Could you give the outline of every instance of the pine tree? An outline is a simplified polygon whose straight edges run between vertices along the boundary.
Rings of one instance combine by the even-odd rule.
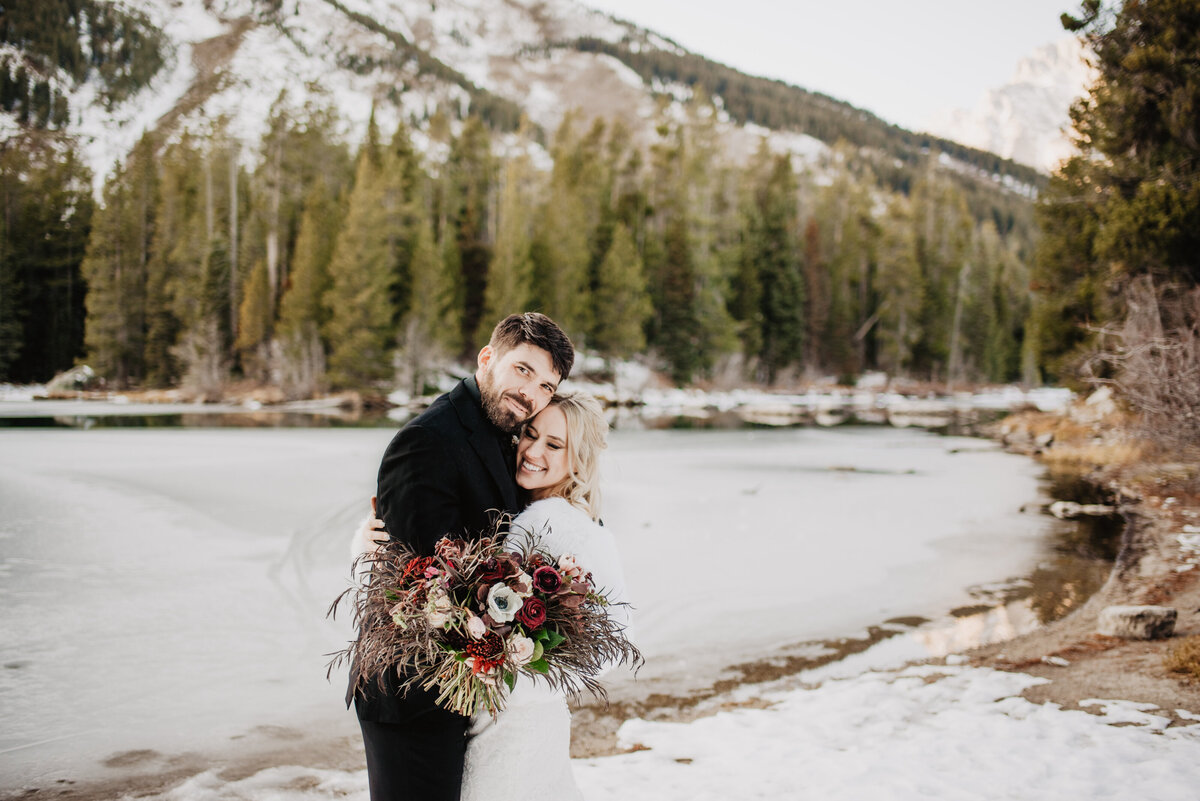
[[[724,146],[716,126],[718,113],[706,94],[698,91],[688,109],[684,178],[687,193],[688,217],[696,271],[696,311],[698,323],[699,345],[703,353],[702,371],[709,375],[721,358],[738,350],[734,322],[730,317],[725,299],[735,264],[727,252],[738,240],[735,222],[726,218],[736,214],[736,177],[732,169],[724,165]]]
[[[832,183],[820,192],[816,212],[822,239],[821,261],[826,267],[824,288],[828,299],[824,315],[825,325],[820,337],[819,366],[848,379],[866,367],[865,337],[860,335],[874,310],[871,283],[877,229],[872,211],[872,195],[876,185],[874,175],[868,170],[858,174],[851,168],[851,151],[843,145],[836,150],[839,165]]]
[[[1043,236],[1036,260],[1034,283],[1039,290],[1036,323],[1042,356],[1051,375],[1071,378],[1092,346],[1092,331],[1124,314],[1122,291],[1142,275],[1160,284],[1187,288],[1200,282],[1200,142],[1195,134],[1200,124],[1200,61],[1200,6],[1193,0],[1142,0],[1111,9],[1097,0],[1084,0],[1078,16],[1063,15],[1064,28],[1078,33],[1091,50],[1098,77],[1087,95],[1073,106],[1071,114],[1079,151],[1056,172],[1038,204],[1038,220]]]
[[[434,366],[442,359],[458,352],[461,348],[459,315],[453,278],[444,268],[444,262],[439,253],[429,218],[423,216],[419,219],[414,238],[410,271],[413,297],[418,299],[407,314],[404,330],[406,364],[411,390],[414,395],[425,394],[433,385]]]
[[[240,252],[241,263],[266,267],[266,285],[252,305],[244,303],[251,286],[242,287],[239,310],[238,343],[243,371],[262,380],[278,375],[286,385],[285,392],[294,397],[312,395],[323,382],[324,348],[319,336],[324,314],[314,312],[327,282],[327,267],[338,230],[328,217],[307,220],[310,227],[302,244],[301,235],[316,191],[320,193],[322,214],[331,215],[334,224],[341,218],[336,199],[354,175],[347,149],[338,140],[339,123],[328,98],[319,97],[302,107],[295,106],[285,89],[272,105],[259,149],[258,164],[249,181],[247,217]],[[293,283],[293,272],[299,269],[310,270],[302,304],[296,306],[297,297],[292,297],[291,326],[282,326],[283,300]],[[314,324],[301,326],[298,322],[301,310]],[[250,282],[262,280],[251,272],[246,278]],[[312,262],[312,251],[318,253],[319,267]],[[316,235],[327,237],[318,242],[312,239]]]
[[[496,240],[493,260],[489,269],[484,308],[484,320],[497,321],[509,314],[522,312],[527,308],[531,294],[532,266],[531,250],[538,186],[538,179],[529,155],[531,128],[526,120],[518,133],[520,151],[508,159],[501,170]]]
[[[1078,364],[1092,348],[1091,328],[1118,316],[1117,303],[1108,285],[1109,275],[1093,261],[1093,242],[1100,226],[1099,211],[1104,201],[1098,192],[1087,191],[1091,179],[1084,176],[1091,168],[1084,160],[1070,159],[1053,176],[1038,209],[1039,222],[1043,229],[1034,260],[1032,285],[1037,292],[1031,321],[1037,340],[1037,361],[1051,378],[1068,378],[1075,374]]]
[[[85,289],[80,270],[90,226],[93,206],[90,189],[90,173],[80,160],[72,141],[55,136],[20,134],[0,151],[0,351],[0,380],[42,381],[71,366],[82,353]]]
[[[359,154],[354,187],[349,197],[348,207],[329,267],[331,286],[322,299],[330,315],[324,330],[329,344],[328,375],[331,385],[338,388],[361,387],[388,379],[393,374],[392,355],[396,346],[396,311],[392,302],[395,257],[391,228],[397,209],[388,205],[396,200],[388,191],[387,161],[378,142],[378,134],[373,117],[368,128],[367,140]]]
[[[81,270],[88,285],[85,339],[89,362],[100,375],[110,378],[119,386],[127,386],[143,379],[145,372],[146,289],[147,269],[153,238],[158,189],[158,176],[154,165],[155,141],[147,135],[137,145],[124,166],[119,164],[105,186],[103,208],[96,215]]]
[[[19,181],[15,180],[20,174],[20,170],[15,170],[11,154],[0,152],[0,242],[0,381],[13,381],[16,377],[11,365],[19,359],[25,343],[25,338],[21,318],[20,286],[17,267],[19,246],[14,240],[14,222],[19,219],[19,211],[22,201]]]
[[[689,238],[687,220],[682,214],[676,213],[668,218],[662,242],[661,261],[658,269],[661,301],[657,304],[658,322],[658,346],[667,362],[673,380],[680,385],[690,382],[695,375],[708,367],[711,354],[702,351],[701,324],[697,314],[696,278],[692,244]]]
[[[737,334],[743,355],[748,363],[757,367],[757,359],[763,348],[762,337],[764,325],[762,302],[762,285],[760,280],[757,248],[750,231],[762,224],[757,221],[758,209],[754,202],[746,201],[743,216],[744,226],[736,250],[736,259],[731,289],[728,299],[728,310],[736,325]]]
[[[913,349],[921,337],[920,314],[923,303],[923,288],[910,201],[902,196],[895,196],[892,200],[880,225],[880,238],[875,289],[882,300],[875,312],[878,321],[875,326],[879,368],[894,376],[907,374],[912,367]]]
[[[583,144],[574,131],[576,115],[566,114],[556,134],[551,153],[554,163],[543,207],[540,212],[536,232],[537,244],[533,269],[533,305],[552,317],[578,345],[582,345],[588,332],[592,307],[589,295],[589,271],[592,255],[590,240],[595,225],[589,214],[589,196],[595,188],[583,182],[590,169],[583,152]]]
[[[917,183],[912,194],[912,201],[918,263],[922,269],[923,302],[919,324],[921,338],[913,348],[913,366],[920,374],[935,380],[948,378],[955,309],[964,270],[968,267],[967,260],[973,228],[964,197],[952,184],[930,172]]]
[[[822,252],[820,222],[814,217],[809,217],[804,227],[804,248],[803,269],[805,292],[805,351],[804,362],[806,369],[817,369],[824,359],[823,338],[828,325],[830,309],[830,279],[828,267]]]
[[[652,312],[642,262],[630,233],[623,224],[618,224],[614,230],[610,247],[599,270],[595,301],[598,310],[597,321],[590,338],[591,345],[603,356],[610,358],[627,358],[645,349],[644,327]]]
[[[446,269],[457,269],[459,278],[458,284],[461,300],[461,335],[464,346],[469,350],[479,335],[486,336],[491,326],[485,324],[486,332],[480,331],[493,244],[492,217],[494,163],[489,134],[480,119],[473,117],[466,120],[461,131],[452,143],[448,161],[445,166],[446,178],[443,184],[447,190],[444,196],[450,239],[443,239],[443,245],[448,248],[452,239],[455,253],[447,253]]]
[[[328,310],[322,300],[329,287],[329,267],[341,222],[341,208],[322,179],[318,178],[309,191],[300,222],[294,250],[295,255],[287,286],[281,300],[279,321],[277,329],[282,351],[281,375],[285,394],[290,398],[311,397],[323,387],[325,366],[325,345],[319,334],[328,319]]]
[[[762,177],[755,193],[753,213],[749,216],[747,232],[747,255],[754,266],[760,291],[760,310],[761,330],[757,338],[761,344],[757,356],[766,382],[773,383],[781,369],[798,362],[803,354],[804,324],[804,288],[799,257],[800,251],[796,233],[799,224],[795,182],[788,155],[780,155],[771,160],[768,173]]]
[[[238,316],[239,322],[237,339],[233,347],[243,352],[242,361],[248,376],[260,382],[267,380],[269,367],[269,353],[265,350],[272,337],[273,317],[270,272],[267,261],[259,260],[252,268],[248,279],[244,286]]]
[[[244,276],[240,275],[239,243],[246,244],[240,235],[247,204],[237,152],[220,126],[201,136],[185,135],[163,153],[163,184],[159,231],[152,248],[151,275],[161,275],[161,291],[152,305],[163,339],[174,340],[169,349],[171,375],[196,397],[219,399],[234,365],[234,349]]]
[[[664,122],[658,128],[659,140],[651,148],[648,201],[654,212],[647,226],[643,254],[654,313],[648,328],[649,342],[666,363],[676,383],[688,382],[697,374],[710,373],[718,357],[737,348],[736,329],[727,309],[726,270],[730,260],[715,253],[719,239],[715,210],[726,205],[717,198],[727,187],[711,177],[718,156],[712,148],[711,129],[704,127],[696,138],[688,126]]]
[[[148,384],[165,385],[178,381],[187,368],[179,361],[178,344],[184,327],[194,327],[197,287],[210,246],[205,206],[206,188],[204,183],[205,143],[186,133],[162,154],[159,160],[161,180],[154,238],[147,267],[147,340],[145,345]]]

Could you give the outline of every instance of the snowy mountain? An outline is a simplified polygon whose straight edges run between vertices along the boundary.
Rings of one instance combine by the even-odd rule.
[[[679,49],[672,42],[567,0],[128,0],[124,3],[166,34],[166,63],[147,87],[124,103],[104,103],[94,80],[75,83],[61,75],[54,85],[65,86],[72,117],[66,130],[80,135],[98,181],[148,129],[203,132],[220,120],[229,134],[252,149],[265,130],[269,108],[284,92],[289,105],[333,105],[346,125],[345,135],[352,144],[361,138],[373,108],[382,130],[393,129],[401,117],[419,121],[446,105],[463,112],[491,109],[513,127],[522,112],[545,131],[553,131],[568,110],[582,107],[586,117],[622,118],[634,131],[647,130],[658,109],[655,92],[689,97],[687,87],[650,86],[634,71],[610,55],[554,45],[585,38],[668,51]],[[781,137],[779,148],[822,153],[824,146],[808,137]],[[732,146],[747,152],[757,145],[758,135],[727,124]],[[0,133],[14,130],[15,122],[8,116]]]
[[[1068,109],[1074,100],[1083,95],[1093,76],[1092,69],[1085,63],[1083,49],[1076,37],[1067,37],[1056,43],[1039,48],[1030,56],[1020,61],[1010,82],[987,92],[972,110],[959,109],[946,112],[930,123],[930,130],[938,135],[1004,156],[1049,173],[1075,150],[1066,132],[1069,127]]]
[[[217,127],[242,145],[243,160],[252,163],[272,106],[281,99],[295,109],[308,103],[336,108],[349,144],[360,142],[372,110],[382,130],[392,130],[401,118],[415,122],[418,146],[423,122],[438,108],[481,115],[495,130],[513,131],[523,114],[550,135],[568,110],[581,109],[585,124],[590,117],[617,118],[645,142],[652,141],[661,115],[678,116],[697,85],[717,88],[718,128],[727,150],[736,159],[750,156],[765,136],[773,151],[792,154],[797,167],[817,170],[839,139],[855,145],[879,175],[913,168],[931,152],[968,180],[990,182],[1028,196],[1040,178],[1031,170],[959,144],[905,131],[833,98],[742,73],[690,53],[665,37],[590,9],[576,0],[124,0],[110,5],[143,19],[161,45],[161,66],[135,91],[116,98],[90,70],[45,75],[51,57],[41,57],[42,81],[50,85],[51,106],[65,98],[70,113],[55,114],[49,125],[79,135],[98,184],[148,129],[176,136],[185,131],[204,133]],[[20,129],[14,114],[0,110],[0,137]],[[39,63],[5,45],[0,52],[26,64]],[[85,13],[80,38],[89,37]],[[108,0],[88,0],[91,6],[104,6]],[[910,179],[896,176],[898,187]]]

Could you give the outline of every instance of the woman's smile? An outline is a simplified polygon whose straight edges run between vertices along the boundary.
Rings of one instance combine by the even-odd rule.
[[[557,406],[549,405],[525,426],[518,444],[516,483],[524,489],[529,491],[534,499],[546,497],[563,484],[568,477],[567,438],[567,424],[565,414]]]

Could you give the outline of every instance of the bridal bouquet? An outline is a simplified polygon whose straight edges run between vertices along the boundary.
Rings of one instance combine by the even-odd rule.
[[[330,614],[351,595],[358,637],[330,663],[330,671],[349,659],[357,686],[376,678],[382,688],[385,671],[398,671],[401,692],[414,687],[438,690],[438,703],[459,714],[470,715],[485,709],[495,716],[501,709],[519,674],[542,678],[555,688],[574,694],[583,689],[605,696],[597,677],[609,664],[642,662],[640,654],[605,610],[613,603],[593,585],[591,574],[569,554],[555,559],[535,547],[535,536],[523,536],[516,551],[505,548],[503,536],[486,536],[476,540],[441,538],[432,556],[420,556],[400,542],[386,542],[377,552],[361,556],[354,573],[362,578],[334,602]]]

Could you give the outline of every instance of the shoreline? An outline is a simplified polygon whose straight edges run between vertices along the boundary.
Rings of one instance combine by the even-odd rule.
[[[1066,709],[1088,709],[1079,703],[1094,698],[1118,698],[1129,702],[1153,704],[1173,716],[1173,723],[1183,725],[1198,718],[1178,715],[1178,710],[1200,714],[1200,683],[1172,673],[1164,666],[1164,657],[1183,638],[1200,634],[1200,552],[1185,546],[1181,536],[1200,529],[1200,483],[1193,477],[1179,482],[1180,465],[1136,460],[1127,464],[1103,457],[1137,441],[1132,422],[1101,398],[1099,403],[1079,402],[1065,415],[1019,414],[995,425],[991,434],[1011,451],[1026,454],[1109,493],[1126,523],[1114,567],[1104,585],[1073,613],[1038,630],[1009,641],[976,649],[969,654],[971,665],[1028,673],[1048,681],[1021,694],[1035,703],[1055,703]],[[1101,610],[1112,605],[1151,605],[1175,607],[1179,612],[1173,637],[1156,640],[1127,640],[1096,633]]]

